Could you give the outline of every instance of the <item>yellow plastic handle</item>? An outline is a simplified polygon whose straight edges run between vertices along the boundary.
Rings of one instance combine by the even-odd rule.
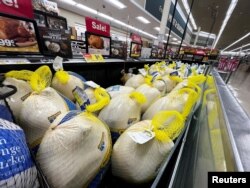
[[[52,75],[52,73],[49,67],[45,65],[40,67],[32,74],[30,81],[30,84],[32,89],[37,92],[40,92],[51,85]]]
[[[146,98],[142,93],[138,92],[134,91],[136,92],[132,92],[129,96],[132,100],[133,99],[140,104],[144,104],[147,100]]]
[[[180,134],[184,127],[184,123],[185,121],[183,117],[179,112],[175,111],[162,111],[158,113],[153,117],[152,122],[153,130],[155,134],[155,138],[160,141],[165,142],[176,139]]]
[[[110,101],[110,97],[107,91],[104,89],[100,87],[98,88],[96,88],[94,92],[95,97],[97,102],[93,104],[87,106],[86,109],[87,112],[95,112],[102,109],[103,108],[107,105],[108,105]]]
[[[31,77],[33,73],[33,71],[26,70],[22,70],[20,71],[11,71],[6,73],[5,76],[6,77],[14,78],[17,79],[21,80],[30,81]]]
[[[63,84],[67,84],[69,80],[70,77],[69,76],[68,72],[61,70],[60,70],[55,73],[55,77],[59,80],[59,82]]]

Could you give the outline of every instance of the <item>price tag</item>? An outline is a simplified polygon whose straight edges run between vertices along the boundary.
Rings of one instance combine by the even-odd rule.
[[[171,72],[170,75],[171,76],[178,76],[178,71],[173,71],[175,72]]]
[[[100,54],[85,54],[84,57],[87,62],[104,62],[104,59],[102,55]]]
[[[56,71],[63,70],[63,58],[62,58],[58,56],[57,56],[54,61],[53,64],[53,69]]]
[[[100,87],[101,86],[92,81],[86,81],[85,84],[95,89]]]
[[[155,133],[149,130],[142,130],[144,131],[140,131],[128,132],[128,134],[133,141],[139,144],[144,144],[149,141],[155,137]]]
[[[148,73],[144,70],[146,69],[139,69],[139,72],[144,76],[148,75],[146,74]]]
[[[100,54],[91,54],[95,56],[98,62],[104,62],[104,59],[102,55]]]

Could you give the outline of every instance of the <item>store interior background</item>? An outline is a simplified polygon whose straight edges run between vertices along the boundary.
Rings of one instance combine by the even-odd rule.
[[[248,20],[250,16],[249,9],[250,5],[250,1],[246,0],[241,0],[237,1],[233,0],[225,0],[221,1],[217,0],[194,0],[193,8],[191,12],[186,34],[182,46],[189,46],[192,37],[192,33],[196,35],[200,26],[201,33],[198,35],[204,37],[203,42],[199,45],[206,47],[207,40],[211,39],[213,43],[212,47],[222,50],[222,54],[237,56],[248,56],[250,52],[249,44],[250,38],[250,34],[242,40],[231,46],[230,45],[242,37],[248,35],[250,30],[250,25]],[[121,9],[108,1],[110,0],[94,0],[74,1],[97,11],[97,14],[78,5],[72,5],[73,1],[64,0],[58,0],[56,1],[59,7],[60,15],[66,18],[69,26],[76,28],[77,34],[79,36],[86,31],[85,21],[84,16],[91,16],[102,21],[109,23],[111,26],[111,37],[124,41],[129,40],[128,33],[133,32],[142,36],[142,40],[151,43],[153,42],[159,33],[159,29],[160,21],[145,10],[146,0],[120,0],[126,7]],[[231,91],[249,115],[250,113],[249,97],[250,91],[249,83],[250,81],[249,71],[250,73],[249,64],[250,66],[249,58],[244,58],[236,72],[232,74],[228,84]],[[179,0],[177,4],[177,9],[181,14],[182,18],[186,21],[193,0]],[[172,31],[169,40],[169,44],[178,47],[182,38],[173,32]],[[115,23],[112,18],[123,22],[152,35],[153,36],[149,36],[137,31]],[[139,15],[147,19],[151,23],[147,24],[143,23],[136,19]],[[166,26],[166,35],[164,40],[166,42],[169,30]],[[236,2],[236,6],[230,15],[230,10]],[[99,15],[102,13],[109,17]],[[176,1],[172,0],[172,4]],[[229,17],[227,21],[226,17]]]

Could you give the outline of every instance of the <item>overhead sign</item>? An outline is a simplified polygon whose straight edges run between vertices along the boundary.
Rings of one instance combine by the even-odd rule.
[[[213,38],[209,38],[201,36],[199,36],[197,41],[196,44],[198,46],[211,47],[215,39]],[[194,45],[194,40],[195,42],[196,35],[192,35],[191,39],[190,44]]]
[[[132,41],[132,42],[136,42],[141,44],[142,43],[141,36],[137,35],[138,34],[131,33],[130,37]]]
[[[106,23],[100,21],[92,18],[90,17],[85,17],[86,27],[87,31],[93,33],[105,36],[110,36],[110,25]]]
[[[30,0],[0,0],[0,11],[1,13],[5,13],[11,15],[33,19],[34,18],[32,5],[32,1]]]
[[[145,9],[147,11],[160,21],[161,21],[163,8],[164,6],[164,1],[166,0],[153,0],[155,1],[150,0],[146,0],[146,4]],[[172,31],[180,37],[183,35],[185,26],[186,20],[183,19],[177,9],[176,9],[173,21],[172,30]],[[168,20],[167,23],[167,27],[170,28],[170,25],[171,23],[174,10],[174,5],[172,1],[171,3]]]

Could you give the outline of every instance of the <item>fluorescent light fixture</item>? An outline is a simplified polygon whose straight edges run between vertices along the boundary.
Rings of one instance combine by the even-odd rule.
[[[127,7],[126,5],[122,3],[118,0],[104,0],[109,3],[113,6],[114,6],[119,9],[123,9]]]
[[[239,39],[228,46],[224,49],[221,51],[223,51],[229,48],[239,42],[244,39],[250,35],[250,32],[248,33]]]
[[[70,4],[75,6],[78,7],[78,8],[90,13],[95,14],[95,15],[103,18],[110,21],[115,23],[121,26],[126,27],[138,33],[140,33],[154,39],[157,39],[157,37],[153,35],[135,27],[127,24],[108,15],[97,11],[80,3],[76,3],[75,1],[67,0],[61,0],[62,2],[66,4]]]
[[[77,4],[78,3],[72,0],[59,0],[62,1],[62,2],[70,5],[74,5],[73,6]]]
[[[175,38],[172,38],[173,41],[177,41],[179,39]]]
[[[238,50],[245,47],[250,46],[250,43],[243,45],[239,47],[232,50],[229,51],[232,51]]]
[[[80,3],[76,4],[77,7],[83,10],[94,14],[98,14],[98,12],[97,11],[82,4],[78,4]]]
[[[141,16],[139,16],[135,18],[145,24],[149,24],[151,22],[145,18]]]
[[[155,30],[160,31],[160,27],[154,27]]]
[[[202,31],[200,31],[199,34],[199,36],[212,38],[216,38],[216,35],[215,34]],[[196,35],[197,35],[197,32],[192,33]]]
[[[182,2],[186,11],[187,14],[189,14],[190,10],[189,4],[188,4],[187,0],[182,0]],[[190,17],[189,18],[193,27],[194,30],[197,30],[197,26],[193,17],[192,13],[190,13]]]
[[[238,0],[231,0],[231,2],[226,14],[226,16],[223,21],[222,25],[218,34],[215,42],[213,46],[213,48],[215,48],[225,28],[229,19],[230,19],[232,13],[236,6],[238,2]]]

